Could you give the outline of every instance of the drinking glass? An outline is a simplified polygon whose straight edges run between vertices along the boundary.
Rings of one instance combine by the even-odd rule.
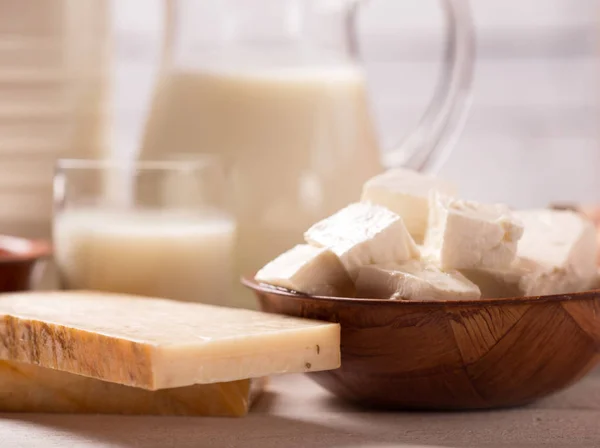
[[[56,262],[62,287],[66,289],[82,289],[131,294],[224,305],[236,305],[231,294],[233,279],[232,254],[235,232],[235,222],[229,212],[226,175],[222,164],[216,157],[208,156],[191,160],[147,161],[130,164],[114,161],[82,160],[58,160],[54,181],[54,220],[53,231]],[[159,194],[149,197],[143,193],[150,188]]]

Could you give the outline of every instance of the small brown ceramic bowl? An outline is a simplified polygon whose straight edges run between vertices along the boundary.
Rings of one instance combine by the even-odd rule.
[[[243,283],[255,291],[263,311],[340,323],[342,366],[337,370],[312,373],[310,377],[337,396],[371,407],[395,409],[461,410],[507,407],[525,404],[562,389],[584,376],[598,362],[600,351],[600,290],[573,294],[521,298],[435,301],[399,301],[309,296],[280,290],[244,278]]]
[[[27,290],[35,283],[36,269],[40,261],[50,256],[51,252],[50,244],[41,240],[33,240],[10,236],[0,235],[0,293],[5,292],[11,292]]]

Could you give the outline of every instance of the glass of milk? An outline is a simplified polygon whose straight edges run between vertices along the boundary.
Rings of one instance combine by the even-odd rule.
[[[187,160],[147,161],[127,165],[117,161],[79,160],[58,160],[54,182],[55,207],[53,232],[56,262],[62,286],[67,289],[83,289],[125,293],[230,306],[245,306],[235,302],[232,292],[233,277],[232,254],[236,225],[228,211],[226,175],[218,158],[207,156]],[[150,199],[143,193],[149,189],[155,193]]]

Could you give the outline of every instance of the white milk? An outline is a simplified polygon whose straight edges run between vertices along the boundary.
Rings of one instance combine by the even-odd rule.
[[[357,66],[345,64],[326,67],[302,66],[277,68],[244,66],[212,67],[200,69],[178,69],[165,77],[158,87],[148,121],[140,157],[148,159],[175,157],[179,154],[214,153],[224,157],[231,167],[238,237],[236,248],[237,273],[250,274],[273,257],[302,241],[302,234],[312,223],[359,198],[362,183],[380,170],[376,139],[370,118],[363,74]]]
[[[63,285],[68,289],[86,289],[160,297],[177,300],[236,306],[242,304],[233,302],[230,292],[233,279],[231,258],[235,227],[232,221],[224,216],[212,214],[167,212],[155,210],[140,210],[124,212],[80,209],[64,211],[55,218],[54,229],[55,258],[59,268]]]

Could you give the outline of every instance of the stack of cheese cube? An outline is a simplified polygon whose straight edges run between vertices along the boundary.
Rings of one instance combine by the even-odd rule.
[[[597,279],[597,244],[594,225],[581,214],[571,211],[545,209],[514,212],[504,204],[482,204],[457,198],[454,186],[442,180],[407,170],[395,169],[374,177],[364,184],[361,202],[354,203],[312,226],[304,235],[306,243],[296,246],[270,262],[257,273],[256,281],[311,295],[412,300],[437,300],[491,298],[567,293],[589,289]]]

